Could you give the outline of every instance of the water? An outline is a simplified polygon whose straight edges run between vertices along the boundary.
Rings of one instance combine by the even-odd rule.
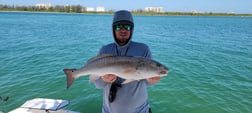
[[[148,88],[150,104],[153,112],[159,113],[251,113],[252,111],[252,41],[252,17],[207,17],[201,16],[197,17],[185,16],[135,16],[135,30],[133,40],[145,43],[150,46],[154,59],[164,64],[170,68],[171,72],[158,83],[154,86]],[[0,102],[0,111],[7,112],[20,106],[27,100],[35,98],[53,98],[70,100],[70,105],[66,108],[75,111],[97,113],[101,112],[102,96],[102,90],[96,89],[93,84],[88,83],[88,77],[82,77],[76,81],[70,89],[66,91],[66,79],[62,69],[67,68],[80,68],[90,58],[96,55],[102,45],[113,42],[111,28],[112,15],[65,14],[45,13],[16,13],[0,12],[0,96],[4,97],[8,96],[11,98],[6,102]]]

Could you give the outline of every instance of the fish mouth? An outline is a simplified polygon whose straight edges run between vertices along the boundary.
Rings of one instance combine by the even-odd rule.
[[[160,70],[159,75],[164,75],[168,73],[167,71],[161,71]]]

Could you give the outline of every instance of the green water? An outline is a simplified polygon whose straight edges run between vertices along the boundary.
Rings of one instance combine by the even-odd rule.
[[[133,40],[145,43],[150,46],[154,59],[166,65],[171,70],[169,76],[162,78],[162,80],[154,86],[148,88],[150,105],[154,113],[251,113],[252,111],[252,41],[252,17],[212,17],[196,16],[192,17],[188,16],[135,16],[135,31],[133,35]],[[0,12],[0,97],[10,96],[8,102],[0,102],[0,111],[8,112],[22,105],[25,101],[35,98],[46,98],[65,99],[70,101],[70,105],[65,108],[81,112],[101,113],[102,90],[96,89],[93,84],[88,83],[88,77],[82,77],[76,81],[70,89],[66,91],[66,79],[62,69],[67,68],[78,68],[84,65],[87,60],[96,55],[100,47],[108,43],[113,42],[111,28],[112,15],[61,14],[33,13],[8,13]]]

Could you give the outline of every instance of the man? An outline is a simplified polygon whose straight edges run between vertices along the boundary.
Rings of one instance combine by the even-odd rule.
[[[149,102],[148,104],[147,86],[159,82],[161,78],[157,76],[157,77],[150,78],[145,80],[135,81],[125,84],[120,84],[125,80],[112,74],[108,74],[101,77],[94,82],[97,88],[103,88],[103,102],[102,113],[149,113],[150,107]],[[151,60],[151,52],[148,46],[142,43],[131,41],[132,36],[133,32],[134,26],[133,18],[130,12],[125,10],[121,10],[116,12],[115,12],[112,25],[113,33],[114,38],[115,42],[104,46],[100,49],[99,55],[104,54],[110,54],[118,56],[126,56],[143,57]]]

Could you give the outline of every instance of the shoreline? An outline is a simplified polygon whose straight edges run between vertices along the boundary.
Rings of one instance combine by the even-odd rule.
[[[134,12],[133,10],[132,14],[134,15],[141,16],[229,16],[246,17],[252,17],[252,14],[242,14],[226,13],[199,13],[183,12],[165,12],[161,13],[149,12]],[[113,12],[83,12],[79,13],[73,12],[67,12],[51,11],[26,11],[10,10],[0,10],[0,12],[13,12],[20,13],[18,12],[31,13],[43,13],[60,14],[96,14],[109,15],[115,13]]]

